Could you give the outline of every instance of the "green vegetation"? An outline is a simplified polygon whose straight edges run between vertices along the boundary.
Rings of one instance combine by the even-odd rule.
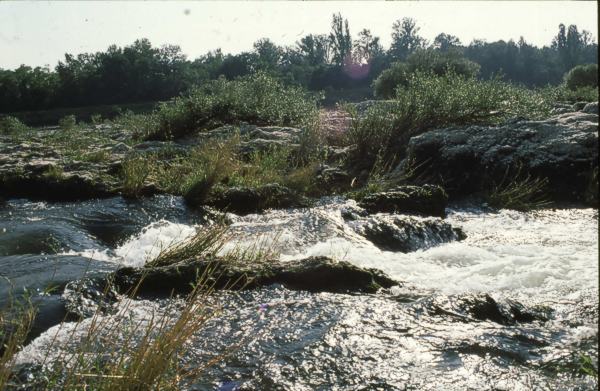
[[[485,198],[489,206],[496,208],[504,208],[525,211],[546,207],[550,204],[545,197],[547,183],[546,179],[527,177],[520,179],[507,180],[506,174],[503,181],[494,187],[486,194]]]
[[[598,68],[597,64],[587,64],[585,65],[580,65],[576,66],[567,73],[565,74],[564,79],[566,85],[571,91],[575,91],[581,88],[598,88]]]
[[[522,38],[517,42],[507,41],[485,42],[477,39],[466,45],[450,34],[440,33],[431,44],[421,36],[416,21],[405,17],[392,24],[390,48],[381,47],[380,38],[363,28],[357,36],[351,36],[348,21],[337,13],[332,19],[330,34],[309,34],[301,38],[293,46],[281,46],[265,38],[256,41],[251,49],[237,54],[224,54],[219,48],[195,59],[187,59],[178,46],[170,45],[154,48],[147,39],[140,39],[124,47],[111,46],[105,51],[93,53],[69,54],[53,68],[21,66],[14,70],[0,70],[0,106],[5,114],[9,113],[32,126],[55,124],[57,119],[73,113],[79,121],[89,121],[92,113],[102,113],[104,118],[113,118],[122,106],[135,112],[148,111],[153,102],[163,101],[190,92],[199,86],[203,87],[222,76],[228,80],[264,71],[286,85],[302,86],[312,91],[328,91],[328,96],[339,95],[342,90],[349,96],[368,87],[392,63],[412,60],[427,66],[420,71],[447,68],[445,57],[456,56],[453,69],[454,73],[472,72],[473,63],[478,64],[480,76],[485,80],[501,74],[505,81],[531,86],[559,85],[565,72],[580,64],[598,63],[598,48],[588,31],[578,31],[577,26],[559,25],[557,34],[548,45],[540,48],[529,44]],[[92,110],[78,108],[83,106],[95,106]]]
[[[520,116],[535,119],[542,118],[550,113],[553,101],[544,94],[518,87],[498,80],[483,81],[450,73],[442,76],[417,72],[409,77],[407,87],[399,87],[393,100],[380,103],[369,108],[364,115],[359,116],[356,112],[352,113],[353,119],[351,128],[348,133],[349,143],[358,145],[353,159],[370,168],[378,158],[390,164],[402,157],[406,144],[411,137],[431,129],[455,125],[462,125],[486,123],[496,123],[511,117]]]
[[[156,258],[146,263],[145,267],[158,267],[167,266],[184,260],[188,260],[202,256],[214,256],[224,245],[227,240],[226,234],[228,227],[224,224],[219,223],[207,228],[198,230],[195,235],[188,239],[171,245],[161,251]]]
[[[374,95],[379,98],[393,98],[397,87],[407,87],[411,76],[416,73],[429,73],[438,76],[443,76],[449,73],[466,77],[476,77],[479,71],[479,65],[463,57],[461,53],[456,50],[442,51],[431,49],[425,49],[417,50],[407,58],[406,62],[397,62],[392,64],[390,68],[383,71],[373,84]]]
[[[121,173],[121,191],[126,196],[135,198],[141,196],[146,186],[153,184],[160,191],[184,196],[187,200],[197,204],[202,202],[209,194],[214,185],[229,187],[235,186],[256,187],[271,183],[278,183],[303,193],[315,193],[314,179],[317,161],[310,159],[306,161],[297,158],[298,152],[286,147],[271,147],[265,150],[256,150],[247,155],[241,147],[242,138],[236,133],[224,139],[211,139],[185,152],[169,150],[131,156],[123,162]]]
[[[170,102],[161,104],[155,113],[157,121],[157,129],[146,136],[150,138],[157,139],[167,139],[173,137],[179,137],[197,130],[210,129],[226,124],[238,124],[242,122],[247,122],[257,125],[305,126],[311,123],[317,115],[317,100],[300,88],[294,87],[286,87],[272,77],[261,73],[229,81],[223,79],[215,80],[193,90],[187,96],[178,98]]]
[[[17,135],[22,134],[30,130],[30,128],[24,124],[18,119],[14,117],[10,116],[6,116],[4,117],[0,117],[0,135]]]
[[[121,170],[122,182],[121,191],[124,197],[136,198],[142,195],[145,183],[150,174],[149,168],[152,164],[151,160],[143,156],[131,156],[123,162]]]
[[[7,308],[0,309],[0,389],[5,389],[12,375],[12,366],[11,362],[14,356],[25,342],[34,320],[36,311],[27,294],[20,300],[11,299]]]

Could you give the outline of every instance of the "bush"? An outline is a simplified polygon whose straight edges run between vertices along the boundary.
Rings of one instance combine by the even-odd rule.
[[[28,131],[30,128],[19,120],[18,118],[10,116],[0,117],[0,134],[5,135],[14,135]]]
[[[405,63],[399,62],[391,64],[391,67],[383,71],[380,75],[373,83],[374,96],[381,99],[388,99],[394,96],[396,88],[399,86],[406,86],[408,82],[408,76],[409,72],[408,67]]]
[[[161,105],[155,113],[157,124],[147,137],[153,139],[167,139],[173,137],[179,137],[194,131],[212,128],[226,124],[238,124],[242,122],[247,122],[258,125],[303,126],[313,122],[318,113],[316,97],[310,95],[304,90],[298,87],[285,86],[280,82],[268,75],[260,73],[229,81],[222,78],[211,81],[205,85],[192,90],[186,97],[180,97]]]
[[[354,161],[363,164],[368,170],[378,158],[391,167],[395,161],[403,157],[405,146],[410,138],[431,129],[455,125],[465,125],[477,123],[495,123],[511,117],[518,116],[536,119],[549,115],[552,105],[552,100],[539,93],[505,83],[499,80],[482,81],[450,73],[442,77],[431,74],[417,72],[409,77],[408,87],[403,88],[398,86],[394,100],[379,103],[371,107],[360,117],[354,112],[351,126],[348,134],[349,142],[356,145]]]
[[[587,64],[585,65],[580,65],[576,66],[569,71],[565,74],[564,79],[566,85],[568,89],[574,91],[582,87],[590,87],[597,88],[598,84],[598,68],[597,64]]]
[[[479,65],[465,58],[457,50],[453,50],[446,52],[430,49],[416,51],[407,58],[406,63],[396,62],[388,69],[382,72],[373,84],[374,91],[374,95],[379,98],[388,99],[393,97],[398,86],[407,87],[411,75],[418,72],[425,73],[430,73],[439,76],[443,76],[449,73],[466,77],[475,77],[479,72]]]
[[[580,87],[575,90],[572,90],[566,87],[566,85],[562,85],[557,87],[547,87],[539,91],[554,102],[561,103],[590,102],[598,100],[598,87]]]
[[[411,73],[420,72],[432,73],[438,76],[442,76],[448,73],[459,75],[466,77],[477,77],[480,67],[478,64],[463,57],[461,53],[456,50],[451,50],[446,52],[442,52],[438,50],[431,49],[417,50],[406,59],[408,68]]]

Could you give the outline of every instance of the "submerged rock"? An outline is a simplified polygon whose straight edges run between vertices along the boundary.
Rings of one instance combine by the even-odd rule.
[[[443,188],[435,185],[424,185],[422,186],[399,186],[388,191],[376,193],[367,196],[360,201],[359,205],[370,213],[394,213],[417,214],[429,216],[445,217],[445,209],[447,205],[448,198]]]
[[[462,240],[467,237],[460,228],[454,228],[450,224],[439,219],[418,219],[405,216],[372,216],[367,219],[358,225],[357,231],[378,247],[383,250],[404,252],[405,253],[428,248],[444,243],[458,240]]]
[[[504,325],[512,325],[518,323],[525,323],[537,321],[546,321],[550,319],[551,310],[546,307],[539,307],[529,308],[516,301],[506,300],[498,302],[488,294],[484,293],[466,294],[451,296],[437,296],[431,299],[425,306],[429,312],[435,315],[453,316],[466,321],[489,321]]]
[[[207,275],[208,279],[204,283],[217,289],[249,289],[274,284],[281,284],[290,289],[317,292],[375,292],[380,288],[387,288],[400,284],[376,269],[364,269],[343,261],[335,261],[326,257],[312,257],[305,259],[286,262],[275,261],[258,264],[242,263],[215,257],[211,258],[186,260],[169,266],[146,268],[122,268],[116,271],[112,277],[119,292],[126,294],[135,288],[136,294],[145,297],[160,297],[175,294],[187,294],[191,292],[198,276]]]
[[[473,126],[449,128],[430,131],[410,139],[407,149],[407,159],[395,170],[398,174],[407,169],[407,162],[411,162],[411,167],[419,167],[420,175],[429,177],[443,185],[452,197],[459,197],[489,189],[501,183],[509,183],[520,178],[546,178],[548,182],[546,190],[549,199],[557,201],[586,201],[589,186],[598,187],[591,174],[598,168],[598,115],[594,113],[593,104],[587,104],[585,113],[580,111],[563,113],[542,121],[514,120],[498,126]]]

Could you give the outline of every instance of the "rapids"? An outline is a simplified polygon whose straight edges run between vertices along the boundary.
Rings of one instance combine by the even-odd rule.
[[[598,346],[598,211],[593,209],[558,209],[524,213],[508,210],[495,211],[470,205],[451,205],[446,222],[465,231],[467,239],[445,243],[428,240],[422,250],[406,253],[383,251],[359,233],[360,218],[348,218],[357,208],[355,202],[338,198],[323,198],[314,208],[268,211],[262,215],[230,216],[232,239],[222,251],[251,246],[258,242],[277,250],[283,260],[322,254],[362,266],[378,268],[404,284],[374,295],[310,293],[272,286],[253,291],[216,293],[215,298],[224,308],[191,342],[189,355],[181,358],[184,365],[196,366],[229,351],[190,388],[203,390],[270,389],[295,390],[464,390],[597,389],[597,380],[577,372],[582,355],[591,356],[597,368]],[[210,213],[188,211],[179,197],[159,196],[134,202],[116,198],[75,203],[34,203],[15,199],[0,207],[0,274],[20,289],[26,286],[43,295],[52,275],[60,282],[78,278],[81,273],[101,273],[121,265],[140,266],[157,255],[163,247],[188,237],[211,218]],[[526,323],[502,324],[449,311],[439,312],[434,309],[453,305],[469,294],[487,293],[498,302],[517,301],[528,307],[545,309],[548,318]],[[84,335],[91,320],[54,326],[29,343],[16,358],[19,364],[40,363],[45,355],[58,357]],[[149,319],[153,314],[176,310],[176,299],[152,302],[141,300],[119,305],[127,311],[106,317],[126,316],[133,322]],[[2,281],[1,291],[4,297],[10,287]]]

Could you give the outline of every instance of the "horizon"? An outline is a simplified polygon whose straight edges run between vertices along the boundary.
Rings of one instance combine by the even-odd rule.
[[[130,2],[124,3],[102,2],[28,2],[0,2],[0,52],[10,54],[0,59],[0,69],[16,69],[21,65],[49,67],[53,69],[65,55],[104,51],[111,45],[126,46],[141,38],[148,38],[153,46],[178,45],[190,61],[212,50],[221,49],[224,54],[234,54],[252,50],[252,44],[259,39],[268,38],[279,46],[293,46],[302,37],[309,34],[329,34],[332,14],[339,12],[348,20],[353,38],[364,27],[380,38],[382,44],[387,50],[391,40],[392,22],[405,16],[415,18],[421,35],[431,43],[437,34],[445,33],[457,36],[465,46],[474,40],[497,41],[518,41],[521,36],[530,44],[540,47],[549,45],[556,34],[560,23],[577,25],[579,31],[588,30],[597,42],[597,4],[591,1],[514,2],[369,2],[192,2]],[[448,12],[458,10],[460,14],[448,19]]]

